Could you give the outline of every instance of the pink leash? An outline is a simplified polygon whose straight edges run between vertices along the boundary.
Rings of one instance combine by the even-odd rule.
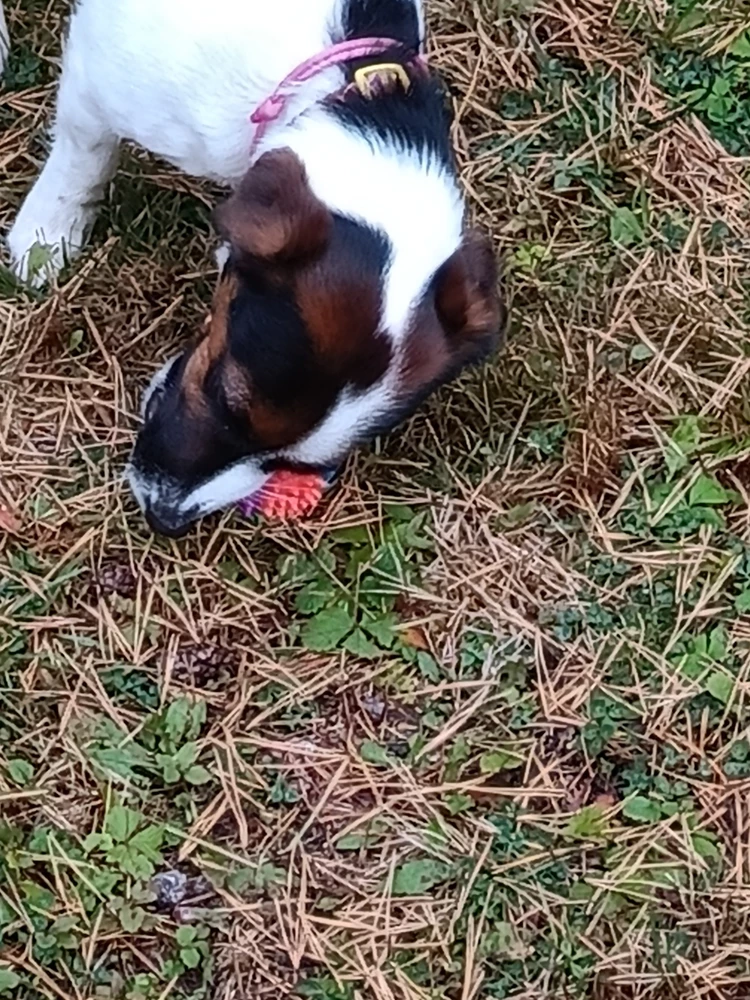
[[[255,150],[261,141],[269,125],[281,117],[296,87],[330,68],[360,59],[382,54],[390,50],[404,48],[401,44],[392,39],[383,37],[367,37],[347,40],[333,45],[300,64],[285,77],[276,88],[256,109],[249,118],[256,127],[251,149]]]

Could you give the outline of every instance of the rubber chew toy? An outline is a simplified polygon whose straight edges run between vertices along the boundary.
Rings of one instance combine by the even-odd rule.
[[[243,515],[250,517],[257,512],[270,519],[293,521],[312,511],[318,504],[328,484],[326,478],[316,474],[294,472],[287,470],[280,470],[272,474],[262,489],[241,501],[238,506]]]

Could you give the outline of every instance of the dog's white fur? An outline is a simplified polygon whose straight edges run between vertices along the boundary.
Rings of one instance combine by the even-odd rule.
[[[340,12],[338,0],[114,0],[78,0],[65,49],[52,148],[47,163],[21,209],[8,238],[13,267],[22,278],[39,281],[54,275],[83,246],[99,199],[115,169],[120,140],[134,141],[193,175],[235,186],[248,169],[253,129],[248,115],[294,67],[326,47]],[[316,101],[344,85],[343,70],[334,67],[298,89],[282,120],[271,125],[256,156],[272,148],[291,147],[304,163],[313,192],[333,210],[385,232],[394,250],[385,286],[383,332],[392,339],[397,354],[412,311],[434,272],[461,244],[463,205],[453,177],[438,163],[392,146],[373,153],[373,139],[342,128],[313,107]],[[289,451],[296,460],[319,463],[336,461],[390,406],[389,381],[397,365],[363,397],[344,397],[312,435]],[[199,500],[202,514],[223,506],[242,485],[227,491],[218,483],[201,486],[201,497],[187,497],[185,508]],[[47,272],[29,276],[29,256],[36,243],[49,246]],[[136,496],[147,487],[133,481]],[[247,484],[256,487],[256,467]]]
[[[10,44],[9,34],[5,15],[2,0],[0,0],[0,74],[4,71],[6,60],[9,52]]]

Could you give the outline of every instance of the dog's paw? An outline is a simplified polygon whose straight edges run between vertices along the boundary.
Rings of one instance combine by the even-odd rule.
[[[2,0],[0,0],[0,77],[4,72],[7,64],[10,51],[10,42],[9,35],[2,6]]]
[[[65,259],[63,247],[51,245],[36,240],[29,248],[21,251],[17,248],[10,247],[10,271],[20,284],[33,288],[38,289],[53,281],[59,273],[64,265]]]
[[[39,288],[53,281],[65,265],[79,253],[84,243],[92,219],[86,214],[42,221],[31,220],[24,206],[8,236],[11,270],[18,280],[34,288]]]

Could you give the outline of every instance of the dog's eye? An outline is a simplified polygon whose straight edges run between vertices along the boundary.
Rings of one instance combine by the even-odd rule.
[[[144,399],[142,406],[142,419],[146,424],[155,417],[165,395],[166,386],[163,382],[162,384],[153,385],[148,392],[147,398]]]
[[[166,388],[173,383],[177,367],[176,363],[177,359],[173,358],[162,367],[153,377],[142,398],[141,405],[141,418],[146,422],[153,418]]]
[[[149,422],[154,417],[163,393],[163,389],[160,387],[153,390],[145,404],[143,418],[145,422]]]

